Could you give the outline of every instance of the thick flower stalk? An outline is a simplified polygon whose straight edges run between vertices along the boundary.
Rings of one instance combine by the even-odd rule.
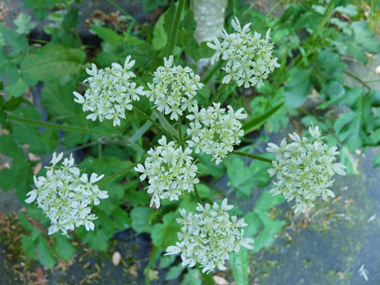
[[[336,157],[339,153],[336,146],[330,148],[324,143],[318,126],[314,127],[310,126],[309,131],[313,139],[310,143],[306,137],[300,137],[297,133],[289,134],[293,142],[288,145],[285,137],[279,146],[272,143],[268,143],[267,151],[276,154],[276,160],[272,162],[274,168],[268,170],[271,177],[275,176],[279,180],[273,183],[277,186],[269,192],[275,195],[282,194],[286,198],[288,202],[295,198],[297,204],[294,206],[296,214],[300,213],[306,206],[313,207],[315,198],[321,196],[326,201],[328,196],[335,197],[335,195],[329,188],[333,186],[334,180],[332,177],[335,173],[342,175],[347,174],[340,168],[347,168],[339,163],[335,163]]]
[[[186,141],[190,147],[195,147],[195,153],[204,152],[213,156],[213,160],[218,164],[233,150],[233,146],[237,145],[241,142],[239,137],[244,136],[244,130],[241,129],[242,125],[239,119],[244,119],[248,116],[242,113],[243,109],[242,108],[235,112],[231,106],[228,106],[228,113],[225,108],[220,108],[221,103],[212,103],[214,104],[206,109],[202,107],[199,111],[198,107],[193,109],[193,114],[187,116],[187,118],[194,122],[191,122],[187,131],[188,135],[191,135],[191,140]]]
[[[184,110],[192,111],[193,108],[197,106],[197,101],[192,98],[197,94],[196,91],[201,89],[204,85],[200,81],[200,77],[193,72],[191,68],[187,67],[183,68],[180,66],[173,65],[173,55],[168,58],[170,59],[164,58],[164,66],[160,66],[153,74],[153,83],[148,83],[148,85],[151,90],[146,92],[146,96],[152,101],[154,102],[156,108],[162,113],[166,115],[171,114],[170,119],[178,120],[179,116],[182,116]]]
[[[55,152],[51,161],[51,166],[45,167],[47,170],[46,177],[38,177],[34,176],[34,181],[37,189],[31,191],[26,195],[30,197],[24,201],[30,203],[37,199],[38,207],[43,210],[51,221],[51,225],[48,232],[50,235],[60,230],[66,235],[68,230],[74,230],[74,228],[85,224],[86,231],[94,230],[94,225],[93,220],[98,219],[95,215],[91,213],[91,208],[88,206],[93,203],[97,205],[101,202],[98,200],[108,198],[107,191],[101,191],[95,183],[104,177],[104,175],[99,176],[93,172],[89,180],[87,174],[80,174],[80,170],[75,166],[73,157],[71,153],[70,159],[65,158],[60,167],[56,165],[63,159],[63,152],[57,156]]]
[[[88,111],[93,112],[85,118],[95,121],[98,118],[101,122],[106,119],[113,120],[113,126],[120,125],[120,118],[125,119],[125,110],[132,110],[132,101],[140,101],[139,95],[145,95],[145,91],[143,91],[143,87],[136,87],[136,83],[130,82],[131,78],[136,77],[132,71],[128,71],[135,65],[135,60],[130,61],[131,56],[128,56],[125,61],[124,67],[117,63],[113,63],[111,68],[100,69],[98,70],[95,64],[92,64],[92,70],[86,69],[87,73],[92,76],[83,81],[89,83],[89,87],[86,91],[84,97],[77,92],[73,92],[76,98],[74,101],[83,105],[82,109],[84,112]]]
[[[247,226],[243,219],[238,220],[236,216],[230,217],[227,211],[234,207],[231,205],[227,205],[227,199],[224,199],[220,207],[215,201],[213,205],[207,204],[203,207],[199,202],[197,208],[198,214],[190,212],[187,214],[185,209],[180,209],[180,213],[182,217],[177,219],[177,222],[183,226],[178,234],[179,241],[176,246],[168,246],[166,255],[181,253],[182,265],[192,267],[198,263],[203,268],[203,272],[211,272],[217,267],[221,270],[227,269],[224,265],[225,261],[229,259],[229,252],[239,252],[241,246],[251,249],[254,247],[249,244],[255,241],[250,238],[243,238],[244,230],[239,228]]]
[[[273,49],[273,43],[269,43],[270,36],[269,38],[270,29],[267,31],[265,40],[261,38],[261,34],[255,32],[253,36],[249,30],[250,23],[241,28],[239,20],[235,17],[231,22],[232,26],[236,32],[235,33],[229,34],[223,29],[219,31],[219,35],[223,40],[221,43],[217,37],[212,38],[213,43],[208,41],[207,45],[216,51],[211,60],[211,64],[213,64],[220,59],[227,61],[226,66],[224,69],[227,74],[223,79],[223,83],[227,84],[233,80],[237,81],[238,86],[244,85],[245,88],[256,85],[259,89],[263,84],[263,82],[274,69],[280,66],[277,62],[277,58],[273,57],[272,53]]]
[[[194,191],[194,185],[200,182],[196,175],[198,169],[190,155],[193,151],[189,148],[183,149],[182,146],[177,147],[174,142],[167,143],[167,139],[164,135],[159,141],[160,147],[152,148],[148,151],[149,157],[145,160],[144,167],[142,164],[138,164],[134,169],[142,174],[139,179],[142,181],[148,178],[148,193],[153,195],[150,204],[151,208],[154,202],[157,209],[160,207],[160,200],[163,199],[170,198],[170,201],[175,200],[179,200],[179,196],[185,191],[191,192]]]

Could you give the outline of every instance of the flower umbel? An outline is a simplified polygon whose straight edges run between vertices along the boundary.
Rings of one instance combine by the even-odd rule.
[[[171,114],[170,119],[178,120],[179,116],[182,116],[185,109],[192,111],[193,108],[197,106],[197,102],[192,98],[197,94],[196,91],[201,89],[204,85],[200,81],[200,77],[193,72],[191,68],[187,67],[183,68],[180,66],[173,65],[173,55],[168,58],[170,59],[164,58],[164,66],[160,66],[153,74],[153,84],[148,83],[148,85],[151,90],[146,92],[146,96],[152,101],[154,102],[156,108],[162,113],[166,115]]]
[[[236,216],[231,216],[226,212],[234,207],[227,204],[227,199],[224,199],[220,207],[215,201],[212,207],[210,204],[202,205],[198,202],[197,214],[190,212],[187,214],[185,209],[180,209],[180,213],[182,217],[177,219],[177,222],[183,225],[178,235],[179,242],[174,246],[168,246],[166,255],[181,253],[182,265],[192,267],[199,263],[203,268],[202,272],[211,272],[217,267],[221,270],[227,269],[224,265],[225,261],[229,259],[229,252],[239,252],[241,245],[251,250],[254,247],[249,244],[255,241],[250,238],[243,238],[244,230],[239,228],[247,226],[243,219],[238,220]]]
[[[243,109],[242,108],[235,112],[231,106],[228,106],[228,113],[225,108],[220,108],[221,103],[213,103],[213,105],[207,108],[203,108],[198,111],[198,107],[193,109],[194,113],[186,117],[191,120],[192,120],[187,131],[188,135],[191,135],[191,140],[187,141],[190,147],[195,147],[195,153],[199,153],[201,151],[213,155],[213,159],[218,164],[233,150],[233,146],[237,145],[241,142],[239,137],[244,136],[244,130],[241,129],[242,125],[239,119],[244,119],[248,116],[242,113]]]
[[[259,89],[263,84],[263,82],[274,69],[281,66],[277,62],[277,58],[272,57],[273,43],[269,43],[270,36],[269,38],[270,29],[267,31],[265,39],[261,39],[261,35],[255,32],[253,36],[249,30],[250,23],[241,28],[239,21],[236,17],[231,21],[233,27],[236,32],[229,35],[224,29],[219,32],[219,36],[224,39],[221,43],[217,37],[212,38],[213,43],[210,42],[206,44],[216,51],[211,60],[211,64],[213,64],[221,58],[227,62],[226,66],[224,69],[227,74],[223,79],[223,83],[228,83],[232,80],[237,80],[238,87],[244,85],[245,88],[256,85]]]
[[[297,204],[294,206],[296,214],[300,213],[306,206],[313,207],[315,198],[321,196],[326,201],[328,196],[335,197],[335,195],[329,188],[333,185],[334,179],[331,179],[335,173],[342,175],[347,174],[340,168],[347,168],[339,163],[335,163],[336,158],[335,155],[339,154],[336,145],[330,148],[324,143],[317,125],[314,129],[313,124],[309,129],[310,134],[314,138],[310,143],[306,137],[301,138],[297,133],[289,134],[293,142],[288,145],[285,137],[282,141],[280,147],[272,143],[268,143],[267,151],[276,154],[276,160],[272,162],[274,168],[268,170],[271,177],[276,175],[278,181],[274,183],[277,187],[269,191],[275,195],[282,194],[286,198],[288,202],[295,198]]]
[[[104,177],[104,175],[98,176],[95,172],[88,178],[87,174],[80,174],[80,170],[75,166],[73,157],[71,153],[70,159],[65,158],[60,167],[55,165],[61,161],[63,157],[63,152],[57,156],[55,152],[51,161],[52,166],[46,167],[47,171],[46,177],[38,177],[34,176],[34,181],[37,189],[31,191],[26,195],[30,197],[24,201],[30,203],[37,199],[38,207],[42,209],[51,221],[51,225],[49,228],[49,235],[61,230],[63,234],[67,234],[67,230],[74,230],[74,228],[85,224],[86,231],[94,230],[94,225],[93,220],[98,219],[95,215],[91,213],[91,208],[88,206],[93,203],[97,205],[101,202],[98,200],[108,198],[107,191],[101,191],[95,183]]]
[[[87,73],[92,76],[88,78],[84,81],[89,83],[89,87],[86,91],[84,97],[77,92],[73,92],[76,97],[74,101],[83,105],[83,112],[89,111],[93,112],[85,118],[95,121],[98,117],[101,122],[105,119],[109,119],[113,120],[113,126],[120,125],[120,118],[125,119],[125,109],[132,110],[131,102],[140,100],[139,95],[145,95],[145,91],[143,91],[143,87],[136,87],[136,83],[129,82],[131,78],[135,77],[135,75],[132,71],[128,71],[134,66],[135,60],[130,61],[131,56],[128,56],[125,61],[124,67],[117,63],[113,63],[111,68],[100,69],[98,70],[95,64],[92,64],[92,70],[86,69]]]
[[[150,204],[151,207],[155,202],[156,208],[160,208],[160,199],[170,198],[170,201],[174,200],[178,200],[183,191],[194,192],[194,185],[200,182],[196,177],[196,173],[198,169],[190,155],[193,151],[189,148],[183,149],[181,146],[177,147],[174,142],[167,143],[166,137],[164,136],[158,141],[160,145],[154,149],[151,148],[148,152],[150,156],[145,160],[144,167],[142,164],[138,164],[134,169],[138,172],[142,173],[139,180],[144,181],[148,176],[148,193],[153,195]]]

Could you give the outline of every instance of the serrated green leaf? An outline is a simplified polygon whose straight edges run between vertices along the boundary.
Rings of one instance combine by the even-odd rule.
[[[286,200],[285,199],[282,195],[278,195],[274,196],[268,191],[266,189],[262,194],[257,202],[256,201],[255,208],[255,212],[261,211],[262,212],[269,212],[270,209],[274,206],[284,202]]]
[[[37,245],[38,259],[42,265],[47,266],[45,267],[53,268],[56,262],[49,248],[48,244],[42,235],[38,238],[37,243]]]
[[[39,132],[40,127],[36,127],[19,122],[13,122],[14,128],[12,135],[13,139],[17,142],[21,144],[28,144],[30,152],[37,154],[51,153],[58,144],[58,130],[47,128],[44,130],[44,134]],[[41,116],[39,112],[35,109],[21,107],[12,113],[17,116],[38,121],[41,121]]]
[[[37,260],[37,256],[35,250],[35,241],[32,237],[28,237],[22,236],[22,247],[23,251],[27,257],[33,259]]]
[[[96,34],[98,36],[105,41],[113,45],[115,45],[124,41],[124,40],[123,36],[118,34],[114,31],[105,27],[97,26],[92,25],[91,28]]]
[[[368,61],[365,51],[361,48],[355,43],[351,43],[346,47],[348,48],[348,52],[356,59],[360,62],[364,64],[366,64]]]
[[[135,207],[131,212],[131,216],[132,224],[131,226],[135,232],[142,233],[150,233],[153,227],[150,222],[149,217],[154,211],[152,208],[148,207]]]
[[[362,114],[353,111],[344,114],[335,121],[334,126],[335,131],[341,141],[346,143],[349,149],[352,150],[362,147],[362,142],[360,133],[361,131],[361,120]]]
[[[32,20],[32,19],[30,15],[23,13],[21,13],[15,21],[14,19],[14,23],[17,27],[16,31],[17,33],[22,35],[24,34],[28,34],[36,27],[36,23],[30,21]]]
[[[310,70],[306,69],[297,68],[293,68],[290,72],[290,76],[286,83],[285,90],[285,105],[289,108],[296,108],[300,106],[305,102],[311,86],[310,77]]]
[[[129,217],[128,213],[124,210],[118,207],[117,208],[116,207],[112,213],[112,215],[114,222],[115,228],[118,230],[124,229],[128,229],[129,228],[131,223],[131,219]]]
[[[230,255],[230,263],[231,267],[235,280],[236,284],[243,285],[248,285],[248,269],[249,265],[248,264],[249,260],[248,259],[248,251],[245,247],[241,247],[238,253],[234,252],[230,252],[229,257]]]
[[[272,220],[269,216],[269,213],[263,212],[256,212],[259,217],[261,221],[263,226],[263,229],[260,233],[256,238],[254,244],[255,248],[251,251],[254,252],[254,253],[260,251],[261,248],[265,247],[269,247],[275,240],[275,234],[285,225],[285,221],[276,220]]]
[[[53,246],[53,251],[57,254],[58,258],[63,259],[68,261],[69,260],[74,257],[76,250],[74,246],[69,242],[67,237],[58,233],[57,233],[53,235],[55,242]]]
[[[97,224],[97,222],[95,219],[95,227],[94,231],[86,231],[85,227],[84,226],[80,227],[76,230],[77,235],[82,239],[84,243],[88,243],[89,245],[93,250],[104,251],[106,250],[108,246],[108,242],[107,242],[109,238],[104,231],[104,230],[100,229]]]
[[[181,274],[183,272],[184,268],[182,265],[176,265],[178,266],[171,267],[168,272],[165,278],[165,280],[172,280],[178,278]]]
[[[117,158],[113,157],[96,158],[88,157],[78,165],[81,169],[85,169],[88,174],[95,173],[99,174],[99,175],[103,174],[107,177],[112,175],[130,165],[131,163],[127,161],[121,161]],[[121,199],[124,197],[125,193],[123,186],[119,182],[124,178],[121,176],[99,188],[99,189],[108,191],[109,198],[100,200],[100,204],[95,207],[105,212],[107,215],[111,215],[112,211],[121,203]],[[124,176],[129,176],[130,174],[128,173]]]
[[[202,281],[200,277],[201,275],[200,271],[197,269],[189,269],[187,273],[185,274],[182,283],[181,281],[181,285],[202,285]]]
[[[154,225],[151,232],[152,240],[155,245],[164,249],[171,245],[174,245],[178,240],[177,236],[177,232],[179,232],[181,228],[179,224],[175,221],[178,216],[179,215],[175,212],[171,212],[164,215],[163,219],[163,223],[158,223]]]
[[[168,41],[168,36],[163,26],[165,17],[165,14],[163,14],[159,19],[154,27],[153,34],[152,45],[156,50],[160,50],[166,46]]]
[[[29,54],[22,62],[20,67],[21,73],[35,80],[47,81],[51,81],[59,79],[63,76],[76,74],[80,72],[84,69],[83,63],[86,59],[86,55],[84,51],[80,49],[70,49],[58,44],[53,45],[46,45],[38,50],[37,54]]]

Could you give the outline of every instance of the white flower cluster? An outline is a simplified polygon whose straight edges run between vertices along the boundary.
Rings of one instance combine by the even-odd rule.
[[[347,174],[340,168],[347,168],[339,163],[334,163],[339,152],[336,146],[329,148],[322,140],[321,133],[318,126],[315,127],[311,126],[308,130],[314,139],[310,143],[306,137],[301,138],[297,133],[289,134],[293,142],[288,145],[285,137],[281,142],[280,147],[272,143],[268,143],[267,151],[277,155],[276,160],[272,162],[274,168],[267,170],[272,178],[275,174],[279,182],[274,182],[277,188],[270,190],[274,195],[283,194],[288,202],[295,198],[297,204],[294,206],[296,214],[300,213],[306,206],[313,207],[315,198],[321,196],[326,201],[328,196],[335,197],[335,194],[327,188],[332,186],[334,181],[330,178],[336,173],[342,175]]]
[[[273,43],[269,43],[270,36],[269,38],[270,28],[266,34],[266,39],[261,39],[261,34],[255,32],[252,36],[249,27],[251,23],[247,24],[242,28],[236,16],[231,22],[232,25],[236,33],[228,34],[224,29],[219,32],[219,36],[224,39],[221,43],[216,36],[212,38],[213,43],[209,42],[206,44],[217,52],[211,57],[211,64],[213,64],[221,58],[227,62],[224,69],[227,74],[223,79],[223,83],[228,83],[232,80],[237,80],[238,87],[244,85],[245,88],[256,85],[259,89],[263,84],[263,82],[274,69],[276,67],[280,66],[277,62],[277,58],[272,57]]]
[[[155,106],[158,110],[166,115],[171,114],[170,120],[178,120],[179,116],[183,116],[183,111],[187,109],[190,111],[197,106],[197,101],[193,100],[197,90],[201,89],[204,85],[200,81],[200,77],[193,72],[191,68],[187,67],[183,68],[180,66],[173,65],[173,55],[168,58],[170,59],[164,58],[164,66],[160,66],[154,73],[153,84],[147,83],[151,91],[146,91],[146,96],[152,101],[154,101]]]
[[[174,200],[178,200],[183,191],[193,192],[195,184],[199,183],[199,179],[195,177],[198,169],[196,165],[192,161],[193,159],[190,155],[193,151],[187,147],[184,151],[181,147],[176,147],[174,142],[167,143],[166,137],[164,136],[158,141],[161,146],[159,146],[154,149],[151,148],[148,152],[149,156],[145,161],[145,168],[142,164],[138,164],[134,169],[138,172],[143,173],[140,177],[141,182],[148,177],[148,193],[153,195],[150,204],[151,207],[154,201],[156,208],[160,208],[160,199],[170,198],[170,201]]]
[[[43,210],[51,221],[52,225],[49,228],[49,235],[61,230],[63,234],[67,234],[67,230],[74,230],[74,227],[78,227],[84,224],[87,231],[94,230],[94,225],[93,220],[98,219],[95,215],[91,213],[91,208],[88,206],[93,202],[96,206],[100,203],[99,199],[103,199],[108,198],[107,191],[101,191],[95,183],[104,177],[104,175],[99,176],[93,172],[89,180],[87,174],[80,174],[80,170],[74,164],[74,160],[71,154],[70,159],[65,158],[62,163],[64,165],[60,167],[56,165],[63,157],[63,152],[57,156],[55,152],[51,161],[52,166],[46,167],[47,171],[47,177],[38,177],[34,176],[34,181],[37,189],[30,191],[27,195],[29,198],[24,201],[27,203],[31,203],[36,199],[39,208]]]
[[[235,216],[231,216],[226,212],[234,207],[231,205],[227,205],[227,199],[224,199],[220,207],[216,202],[212,205],[206,204],[204,208],[200,203],[197,208],[198,214],[194,214],[190,211],[188,215],[185,209],[180,209],[180,213],[182,217],[177,219],[177,222],[183,225],[182,232],[178,233],[178,239],[182,242],[176,242],[177,246],[168,246],[166,255],[181,253],[182,265],[192,267],[199,263],[203,268],[202,272],[211,272],[216,266],[221,270],[227,269],[224,265],[225,261],[229,259],[229,251],[239,252],[241,245],[251,250],[253,247],[249,244],[255,241],[250,238],[243,238],[244,230],[238,229],[247,226],[243,219],[239,219]]]
[[[195,147],[195,153],[199,153],[201,151],[213,155],[213,159],[218,165],[233,149],[233,145],[237,145],[241,142],[239,138],[240,136],[244,136],[244,130],[241,129],[242,125],[238,119],[244,119],[248,116],[246,114],[242,114],[243,108],[242,108],[235,112],[231,106],[227,106],[228,110],[227,114],[225,109],[220,107],[221,103],[213,103],[213,106],[208,107],[207,109],[202,108],[198,111],[198,107],[193,109],[193,114],[187,116],[188,119],[194,121],[190,123],[189,127],[187,130],[188,135],[191,135],[191,140],[187,141],[190,147]]]
[[[136,77],[134,73],[128,70],[135,64],[135,60],[130,61],[131,56],[128,56],[125,61],[124,68],[119,63],[112,63],[112,68],[98,69],[95,64],[92,64],[92,70],[86,69],[87,73],[92,76],[84,81],[89,83],[89,87],[86,91],[84,97],[77,92],[73,92],[77,99],[73,99],[76,103],[84,104],[82,108],[84,112],[91,111],[92,113],[85,118],[92,119],[94,122],[98,117],[101,122],[105,119],[113,119],[113,126],[120,125],[120,118],[125,119],[125,109],[132,110],[131,102],[140,100],[139,95],[145,95],[145,92],[141,86],[136,88],[136,83],[131,83],[129,78]]]

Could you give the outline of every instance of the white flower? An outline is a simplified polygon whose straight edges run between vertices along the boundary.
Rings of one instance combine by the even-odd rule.
[[[91,208],[89,206],[93,201],[96,206],[100,203],[99,199],[104,199],[108,198],[107,191],[101,191],[95,183],[104,177],[104,175],[99,176],[94,172],[88,180],[87,174],[80,175],[80,170],[75,166],[75,162],[71,154],[70,159],[65,158],[63,162],[63,166],[58,167],[57,164],[63,159],[63,152],[58,155],[55,152],[51,161],[52,166],[46,167],[47,171],[47,178],[34,176],[34,181],[37,189],[31,191],[26,195],[30,197],[24,201],[30,203],[37,199],[38,207],[42,209],[51,221],[51,225],[49,228],[49,235],[61,230],[63,234],[67,234],[67,230],[71,230],[81,225],[85,225],[86,230],[94,230],[94,223],[91,221],[96,219],[95,215],[91,214]]]
[[[197,106],[193,97],[197,94],[196,91],[202,88],[203,84],[200,81],[200,77],[193,72],[190,67],[183,68],[180,66],[173,65],[173,55],[168,58],[170,59],[164,58],[164,66],[160,66],[153,74],[153,83],[148,85],[151,90],[146,92],[146,96],[152,101],[153,101],[157,110],[166,115],[171,114],[170,119],[173,120],[178,120],[186,109],[190,111]]]
[[[222,43],[215,37],[210,38],[213,43],[209,42],[207,44],[210,48],[216,51],[210,60],[212,65],[222,57],[223,60],[227,61],[226,66],[224,69],[227,74],[223,79],[223,83],[228,83],[232,80],[237,80],[238,87],[244,85],[245,88],[256,85],[259,89],[263,84],[263,82],[274,69],[281,66],[277,62],[277,58],[272,56],[273,44],[269,42],[270,28],[266,34],[266,39],[261,39],[261,35],[255,32],[253,36],[249,30],[250,23],[241,28],[239,20],[235,17],[231,22],[232,26],[236,32],[231,34],[229,34],[224,30],[219,31],[219,36],[223,38]]]
[[[86,69],[87,73],[92,76],[88,78],[84,81],[89,83],[89,87],[86,91],[84,97],[77,92],[73,92],[75,97],[74,101],[84,106],[82,108],[84,112],[91,111],[92,113],[85,118],[94,121],[98,119],[102,122],[104,119],[113,120],[114,127],[121,124],[120,118],[125,119],[125,110],[131,110],[132,108],[131,102],[140,100],[139,95],[146,95],[141,86],[136,88],[136,83],[130,81],[135,75],[130,69],[134,66],[135,60],[130,61],[131,56],[128,56],[125,61],[124,67],[117,63],[112,63],[112,67],[98,70],[95,64],[92,64],[92,70]]]
[[[335,155],[339,154],[336,146],[329,148],[324,143],[318,126],[313,126],[308,129],[310,133],[315,140],[309,143],[307,138],[301,138],[297,133],[289,134],[290,138],[295,142],[287,145],[286,138],[281,141],[280,147],[272,143],[268,143],[267,151],[277,155],[276,160],[272,162],[274,168],[268,170],[271,177],[275,175],[279,182],[273,182],[277,187],[269,191],[274,195],[282,194],[289,201],[295,199],[297,204],[294,207],[296,215],[304,210],[306,206],[313,207],[315,198],[321,196],[323,200],[327,200],[328,196],[335,197],[335,195],[329,188],[333,186],[333,181],[332,176],[336,173],[342,175],[347,174],[341,169],[347,167],[338,163],[333,163],[336,159]]]
[[[216,203],[211,207],[210,203],[203,206],[199,203],[195,214],[191,212],[187,214],[185,209],[179,209],[182,218],[177,218],[177,222],[183,225],[180,230],[183,232],[178,233],[178,239],[181,241],[176,243],[177,246],[168,246],[166,255],[181,253],[182,262],[182,266],[194,267],[197,263],[203,268],[202,272],[211,272],[217,267],[221,270],[227,269],[224,265],[225,261],[229,259],[228,253],[232,251],[239,252],[241,245],[249,249],[254,249],[251,245],[254,241],[250,238],[243,238],[244,231],[239,229],[248,225],[242,219],[238,220],[236,216],[232,216],[230,221],[230,215],[226,212],[234,207],[227,204],[227,199],[224,199],[221,206]]]
[[[147,152],[149,155],[145,161],[144,165],[139,164],[134,169],[138,172],[142,173],[140,176],[140,180],[142,181],[148,178],[148,193],[153,195],[151,199],[150,206],[151,208],[155,204],[156,208],[160,208],[160,200],[163,199],[178,200],[180,195],[185,191],[190,192],[194,191],[194,185],[199,183],[199,179],[195,178],[198,169],[190,155],[192,152],[191,148],[182,149],[182,147],[177,147],[174,142],[167,142],[166,136],[162,136],[162,138],[158,140],[159,146],[154,149],[151,149]]]
[[[201,151],[213,155],[213,160],[218,164],[233,150],[233,146],[240,143],[239,137],[244,135],[244,131],[241,129],[242,125],[239,119],[244,119],[248,116],[242,113],[243,109],[242,108],[235,112],[231,106],[227,106],[228,110],[227,114],[225,109],[220,107],[220,103],[213,103],[213,106],[212,106],[198,110],[198,107],[193,109],[193,113],[186,117],[190,120],[195,120],[191,122],[187,131],[188,135],[191,135],[191,140],[186,141],[190,147],[195,147],[195,154]]]

